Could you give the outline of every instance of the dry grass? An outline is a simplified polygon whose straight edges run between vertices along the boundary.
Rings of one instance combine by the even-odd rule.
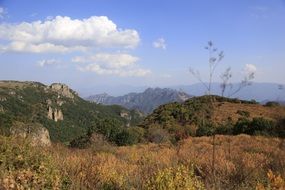
[[[62,173],[70,177],[71,183],[71,189],[146,189],[146,183],[161,171],[172,171],[181,166],[194,167],[195,174],[202,180],[207,189],[217,188],[224,189],[251,189],[256,187],[257,185],[268,184],[267,174],[270,170],[284,178],[285,174],[285,141],[276,138],[254,137],[243,135],[237,136],[216,136],[215,145],[216,149],[215,158],[214,174],[213,176],[212,158],[213,142],[211,137],[200,137],[190,138],[180,142],[178,146],[166,144],[161,145],[155,144],[138,145],[132,146],[114,148],[113,152],[103,152],[97,153],[91,150],[86,150],[68,149],[60,145],[54,146],[50,151],[54,159]]]
[[[214,112],[212,117],[214,122],[219,123],[223,123],[229,120],[227,119],[230,118],[235,122],[242,116],[237,113],[239,111],[245,111],[250,113],[250,114],[249,118],[260,117],[264,117],[262,118],[273,120],[278,120],[285,117],[285,107],[280,106],[272,107],[267,107],[262,105],[256,104],[240,104],[227,102],[224,102],[220,103],[214,103],[214,108],[215,106]]]
[[[28,86],[32,84],[32,82],[28,82],[12,81],[0,81],[0,88],[9,88],[13,89],[18,88],[23,88]]]

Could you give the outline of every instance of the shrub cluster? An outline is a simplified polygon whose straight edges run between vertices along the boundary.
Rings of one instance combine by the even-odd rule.
[[[67,176],[63,176],[57,168],[51,156],[43,151],[36,147],[31,147],[29,141],[24,140],[20,139],[16,139],[5,137],[0,136],[0,189],[4,188],[5,189],[68,189],[69,181]]]

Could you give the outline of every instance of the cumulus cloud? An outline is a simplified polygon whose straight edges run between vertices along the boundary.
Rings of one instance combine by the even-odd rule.
[[[0,44],[0,50],[5,51],[28,52],[38,53],[45,52],[54,52],[83,51],[92,48],[135,48],[138,44],[140,40],[138,32],[132,29],[121,29],[117,27],[117,25],[106,16],[93,16],[89,18],[80,20],[78,19],[72,19],[69,17],[56,16],[55,18],[50,18],[43,21],[28,22],[24,22],[17,24],[0,24],[0,39],[7,42]]]
[[[153,42],[153,47],[156,48],[166,49],[166,43],[164,38],[161,38],[157,39],[157,40]]]
[[[38,60],[38,64],[41,68],[42,67],[49,65],[56,65],[62,63],[58,60],[54,59],[46,59],[48,60],[44,59],[39,61]]]
[[[113,54],[107,53],[99,53],[92,56],[84,57],[82,56],[74,57],[71,62],[80,63],[79,70],[85,72],[93,72],[100,75],[113,75],[120,76],[124,77],[131,76],[141,77],[150,74],[150,70],[140,68],[136,63],[139,59],[139,58],[128,54],[122,53]]]
[[[244,70],[245,74],[249,75],[252,74],[256,73],[257,69],[255,65],[251,64],[246,64],[243,70]]]
[[[51,43],[47,43],[35,44],[18,41],[16,41],[11,43],[7,45],[0,45],[0,51],[6,52],[10,51],[17,52],[24,52],[41,53],[45,52],[46,53],[64,53],[74,51],[86,51],[87,49],[86,47],[80,46],[67,47],[62,45],[56,45]]]
[[[104,67],[111,68],[121,68],[130,66],[134,64],[140,59],[138,58],[128,54],[115,54],[103,53],[99,53],[92,56],[86,57],[81,57],[79,56],[72,59],[73,62],[81,63],[88,62],[92,62],[98,64],[102,64],[106,66]]]

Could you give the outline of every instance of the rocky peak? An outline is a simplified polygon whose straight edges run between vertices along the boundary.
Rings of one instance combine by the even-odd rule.
[[[187,93],[180,91],[179,91],[177,95],[178,99],[182,100],[180,101],[185,101],[189,99],[190,97]]]
[[[103,94],[99,94],[87,97],[86,100],[87,100],[98,103],[103,103],[104,105],[104,103],[109,101],[110,100],[114,98],[114,97],[109,95],[106,93],[101,93]]]
[[[58,93],[58,94],[68,98],[72,98],[73,100],[74,96],[74,93],[67,85],[59,83],[54,83],[50,85],[49,88],[53,91]]]

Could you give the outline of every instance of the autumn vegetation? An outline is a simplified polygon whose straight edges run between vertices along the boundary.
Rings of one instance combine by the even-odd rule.
[[[74,99],[60,98],[64,103],[61,108],[64,114],[64,121],[56,122],[47,118],[46,104],[47,100],[57,99],[57,92],[45,92],[46,87],[37,83],[29,83],[25,88],[21,86],[19,88],[8,86],[0,89],[2,111],[0,117],[0,189],[115,189],[148,189],[152,190],[217,189],[284,189],[285,165],[285,119],[285,108],[273,102],[263,105],[253,101],[247,101],[211,95],[192,98],[182,103],[175,102],[160,106],[145,118],[140,118],[138,113],[130,111],[131,120],[122,117],[120,113],[128,111],[120,106],[106,106],[87,102],[76,95]],[[12,135],[11,128],[15,125],[27,124],[35,127],[39,125],[46,127],[50,133],[52,145],[48,147],[33,146],[29,138],[23,139]]]
[[[213,142],[211,137],[191,137],[181,141],[175,145],[169,143],[155,144],[150,143],[119,147],[106,142],[102,136],[95,135],[93,140],[98,142],[86,149],[69,148],[61,144],[55,144],[49,148],[31,147],[27,140],[22,140],[9,137],[0,137],[0,183],[3,189],[256,189],[285,189],[285,183],[285,143],[284,139],[245,135],[229,136],[217,135],[214,143],[216,148],[215,157],[215,166],[212,165],[212,156]]]

